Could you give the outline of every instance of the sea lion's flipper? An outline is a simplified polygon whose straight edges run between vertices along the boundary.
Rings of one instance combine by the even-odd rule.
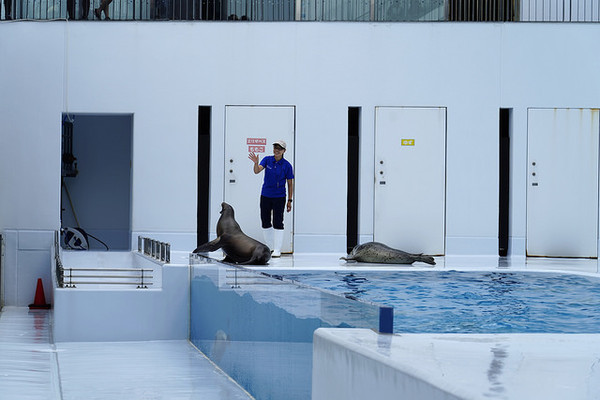
[[[226,254],[225,258],[222,260],[220,261],[233,264],[236,264],[236,260],[235,260],[228,255]]]
[[[217,238],[211,241],[201,245],[196,248],[193,252],[194,253],[202,253],[215,251],[221,248],[220,237],[217,237]]]
[[[354,263],[358,262],[355,259],[350,256],[346,257],[342,257],[338,258],[341,260],[345,260],[347,262]]]
[[[436,264],[433,257],[428,255],[423,255],[422,253],[420,254],[416,254],[415,257],[415,261],[419,261],[432,265],[436,265]]]
[[[266,245],[262,244],[260,246],[256,246],[250,259],[250,260],[238,264],[241,265],[267,265],[271,257],[271,253],[269,248]]]

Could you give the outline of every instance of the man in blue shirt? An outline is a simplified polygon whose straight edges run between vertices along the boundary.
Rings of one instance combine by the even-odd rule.
[[[284,207],[289,213],[292,208],[294,180],[293,167],[283,156],[286,150],[286,143],[282,140],[277,140],[273,145],[273,156],[265,156],[259,164],[259,156],[252,152],[249,155],[249,159],[253,161],[254,165],[253,170],[256,175],[265,169],[265,174],[261,192],[260,205],[260,210],[262,226],[265,239],[267,246],[272,249],[272,257],[280,257],[283,238],[283,229]],[[285,185],[287,181],[288,191],[288,198],[286,203],[286,192]]]

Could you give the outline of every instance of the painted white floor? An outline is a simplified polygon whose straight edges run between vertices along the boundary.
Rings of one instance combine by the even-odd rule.
[[[272,258],[267,266],[258,266],[248,267],[251,269],[267,271],[272,270],[300,270],[323,269],[334,270],[357,269],[366,270],[370,269],[379,270],[409,270],[413,271],[422,270],[504,270],[553,271],[564,271],[594,275],[600,274],[598,259],[546,258],[503,257],[491,256],[457,256],[435,257],[436,265],[432,266],[421,262],[417,262],[411,265],[399,265],[347,262],[338,258],[347,255],[342,253],[302,253],[291,255],[284,254],[281,258]],[[222,254],[218,251],[209,255],[216,259],[222,259]]]
[[[0,314],[0,400],[104,399],[108,400],[165,399],[240,400],[252,398],[227,376],[218,369],[187,341],[115,342],[52,343],[51,332],[52,312],[45,310],[31,311],[27,308],[4,307]]]
[[[8,400],[16,399],[60,399],[60,387],[56,359],[56,351],[51,339],[49,326],[51,314],[48,310],[39,310],[30,313],[28,308],[4,307],[0,313],[0,398]]]

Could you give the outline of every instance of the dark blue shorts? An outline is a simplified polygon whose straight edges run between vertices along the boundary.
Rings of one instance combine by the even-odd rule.
[[[284,229],[283,221],[284,217],[284,210],[286,203],[286,197],[272,198],[261,196],[260,201],[260,214],[261,216],[262,228],[269,228],[272,226],[276,229]]]

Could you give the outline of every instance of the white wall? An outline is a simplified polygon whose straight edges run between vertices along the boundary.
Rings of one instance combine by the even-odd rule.
[[[93,252],[63,251],[61,255],[64,268],[84,265],[99,268],[115,267],[111,263],[117,262],[120,268],[151,268],[153,279],[149,289],[135,289],[134,286],[120,285],[79,285],[75,288],[59,288],[55,286],[51,293],[53,300],[53,339],[57,342],[88,341],[186,340],[189,330],[189,291],[181,288],[189,288],[189,269],[187,264],[161,264],[136,253],[124,252],[111,252],[109,258],[106,252]]]
[[[295,251],[345,251],[347,106],[362,106],[360,233],[366,240],[372,235],[374,106],[447,106],[447,185],[446,254],[497,254],[498,189],[498,108],[513,108],[511,222],[511,253],[524,255],[527,107],[600,107],[600,53],[595,50],[600,31],[599,24],[391,23],[122,22],[100,23],[90,22],[0,23],[0,121],[0,229],[51,231],[59,226],[60,160],[60,113],[134,113],[132,223],[133,234],[142,233],[172,242],[176,249],[191,250],[196,242],[197,105],[212,105],[211,197],[211,227],[214,231],[223,192],[223,143],[225,105],[295,105],[297,110],[296,141]]]
[[[363,399],[367,398],[384,399],[454,400],[476,398],[479,393],[470,389],[470,384],[464,389],[454,382],[447,383],[436,375],[447,371],[439,372],[441,355],[429,356],[428,354],[416,361],[410,357],[410,350],[404,353],[394,352],[396,342],[405,336],[378,334],[369,329],[319,328],[313,334],[312,400],[343,399]],[[437,368],[425,369],[418,361],[433,358]],[[433,352],[431,344],[428,350]],[[414,363],[409,364],[406,359]]]

